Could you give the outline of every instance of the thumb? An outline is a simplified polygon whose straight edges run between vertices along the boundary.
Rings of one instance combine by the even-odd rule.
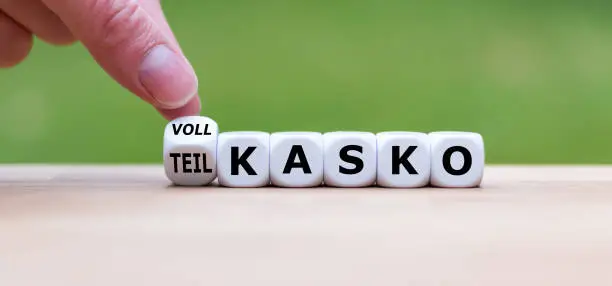
[[[160,5],[152,2],[156,0],[68,0],[42,0],[50,9],[55,12],[90,52],[103,69],[118,82],[132,92],[153,105],[164,114],[164,110],[185,110],[189,112],[199,112],[199,107],[184,108],[189,104],[201,104],[193,98],[197,94],[198,82],[194,70],[183,55],[165,21]]]

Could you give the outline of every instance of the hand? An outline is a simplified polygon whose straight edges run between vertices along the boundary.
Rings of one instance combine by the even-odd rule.
[[[168,120],[183,116],[199,114],[201,106],[197,93],[198,83],[193,69],[184,56],[166,20],[158,0],[0,0],[0,67],[11,67],[19,63],[29,54],[33,44],[33,35],[51,44],[64,45],[78,40],[85,46],[104,70],[119,83],[133,93],[152,105]]]

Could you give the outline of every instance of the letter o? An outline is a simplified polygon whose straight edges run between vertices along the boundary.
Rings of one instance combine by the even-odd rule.
[[[183,131],[185,135],[189,135],[193,134],[194,130],[194,128],[193,124],[186,124],[183,129]],[[190,128],[189,130],[188,132],[188,128]]]
[[[443,166],[446,171],[447,172],[452,175],[457,176],[465,175],[471,169],[472,163],[472,158],[471,154],[467,148],[460,146],[454,146],[449,148],[444,152],[442,160]],[[461,153],[464,159],[464,165],[459,169],[454,169],[451,164],[451,156],[456,152]]]

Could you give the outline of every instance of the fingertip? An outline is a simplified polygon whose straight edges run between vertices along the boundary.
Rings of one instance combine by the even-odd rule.
[[[198,86],[198,81],[192,66],[179,52],[166,45],[158,45],[147,52],[139,68],[139,79],[141,84],[147,92],[148,96],[152,99],[154,105],[166,109],[175,109],[186,105],[197,94]]]
[[[170,121],[180,117],[189,116],[196,116],[200,114],[201,110],[201,101],[198,95],[196,95],[186,104],[182,107],[175,109],[166,109],[156,108],[164,118]]]
[[[16,66],[21,63],[27,58],[30,53],[32,49],[34,44],[33,39],[33,35],[28,36],[30,37],[25,37],[18,41],[18,43],[13,43],[12,47],[6,48],[12,50],[9,52],[2,55],[4,48],[0,47],[0,54],[2,54],[0,57],[0,68],[11,68]]]
[[[2,8],[4,12],[25,29],[32,33],[38,39],[46,43],[58,46],[67,46],[77,41],[70,30],[57,15],[50,10],[39,0],[21,0],[19,1],[4,1]]]
[[[62,31],[58,30],[52,35],[37,35],[37,39],[38,38],[44,42],[56,46],[68,46],[72,45],[77,42],[76,38],[67,30]]]
[[[0,12],[0,68],[9,68],[15,66],[23,61],[30,53],[34,45],[33,36],[30,32],[24,29],[6,15]]]

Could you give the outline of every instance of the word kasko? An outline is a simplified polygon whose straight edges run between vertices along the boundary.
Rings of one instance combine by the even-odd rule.
[[[393,188],[417,188],[429,186],[445,188],[470,188],[479,187],[483,177],[485,162],[484,142],[481,135],[473,132],[433,132],[428,134],[415,132],[384,132],[377,134],[365,132],[282,132],[276,133],[256,132],[232,132],[220,133],[216,122],[210,118],[198,116],[188,116],[169,122],[165,129],[163,149],[164,166],[166,175],[171,182],[180,186],[209,186],[216,178],[221,186],[239,188],[249,188],[269,186],[303,188],[323,186],[348,188],[375,186]]]

